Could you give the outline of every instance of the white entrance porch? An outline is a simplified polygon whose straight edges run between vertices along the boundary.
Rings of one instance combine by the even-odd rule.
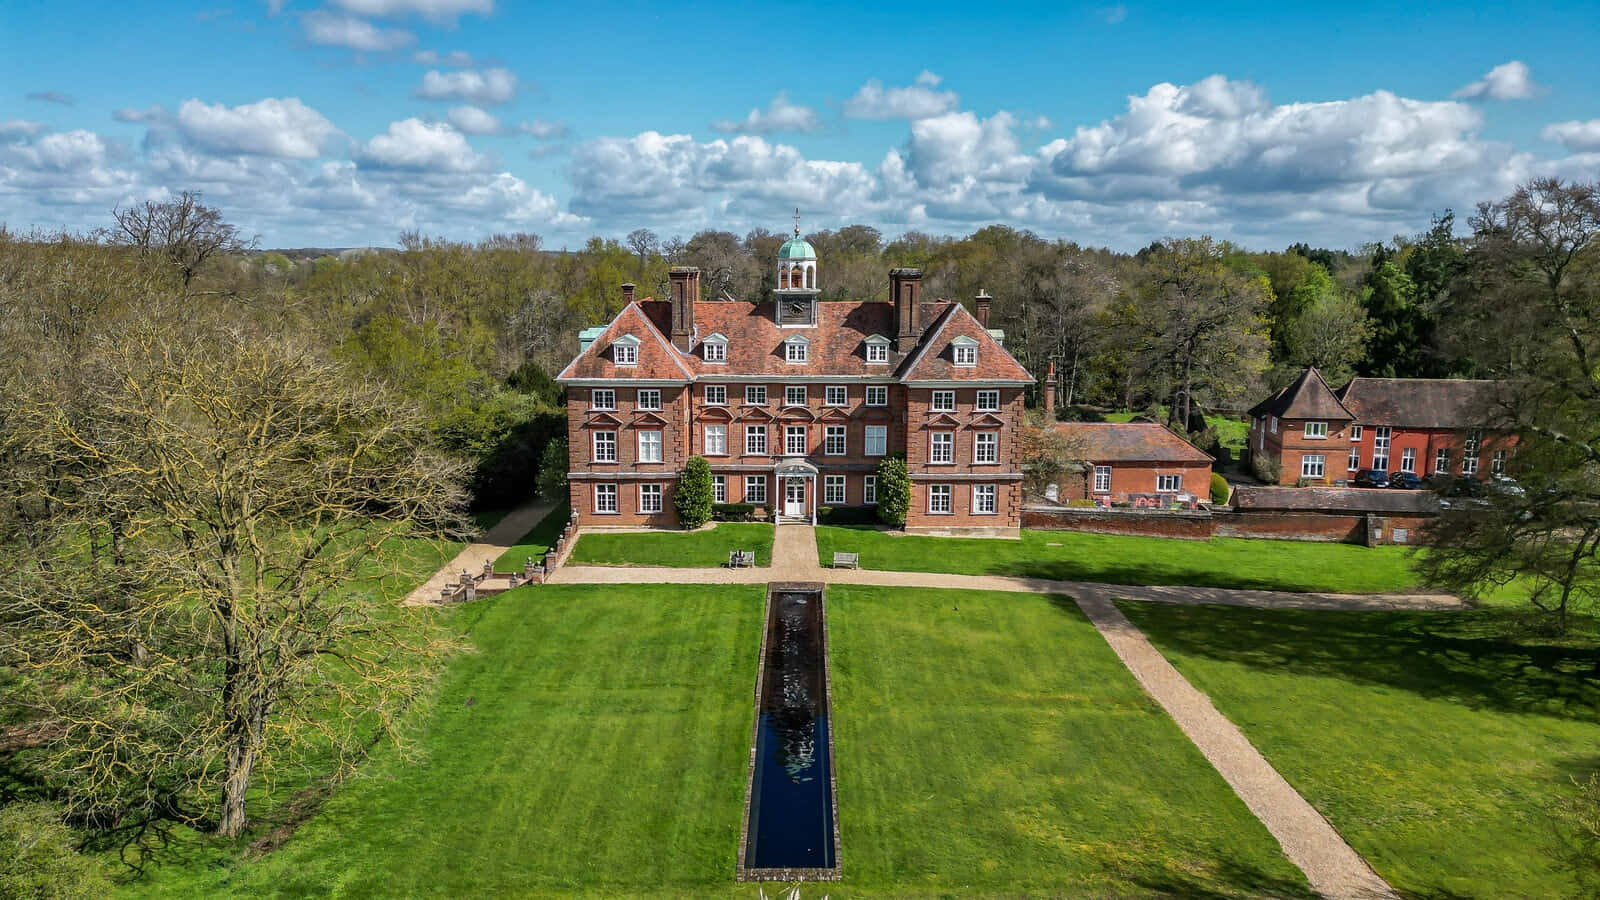
[[[816,524],[816,483],[818,471],[814,464],[803,458],[796,457],[781,459],[774,467],[774,473],[782,493],[777,520],[779,524],[789,523]]]

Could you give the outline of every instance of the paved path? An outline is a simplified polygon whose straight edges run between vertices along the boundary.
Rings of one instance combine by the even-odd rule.
[[[463,569],[478,575],[485,560],[493,561],[504,553],[527,533],[553,509],[554,504],[546,502],[533,502],[513,510],[487,531],[477,542],[470,544],[424,583],[409,594],[402,603],[407,606],[438,605],[442,588],[447,584],[456,581]]]
[[[821,568],[818,560],[813,527],[787,524],[776,529],[772,567],[745,569],[700,569],[656,567],[564,567],[553,573],[550,583],[668,583],[747,584],[788,581],[1063,594],[1072,597],[1143,688],[1165,710],[1276,839],[1287,857],[1304,872],[1312,888],[1325,897],[1358,900],[1398,896],[1253,746],[1242,732],[1215,708],[1207,696],[1193,687],[1116,607],[1115,600],[1279,608],[1347,610],[1460,608],[1463,602],[1453,596],[1432,594],[1355,595],[1169,586],[1137,586],[1022,578]]]

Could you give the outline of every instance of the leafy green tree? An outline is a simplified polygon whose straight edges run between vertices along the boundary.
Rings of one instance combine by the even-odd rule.
[[[77,852],[72,831],[64,825],[59,810],[49,804],[33,802],[17,802],[0,807],[0,897],[9,900],[67,900],[111,896],[112,885],[93,859]]]
[[[1419,370],[1422,364],[1421,316],[1418,309],[1415,284],[1400,265],[1393,260],[1385,259],[1377,264],[1366,280],[1364,303],[1372,330],[1365,357],[1358,367],[1358,374],[1380,377],[1403,377]]]
[[[880,462],[877,472],[877,513],[880,520],[886,524],[897,527],[904,527],[911,502],[911,491],[909,474],[904,457],[896,455],[887,457]]]
[[[566,438],[555,438],[548,442],[542,455],[538,479],[538,493],[541,498],[547,501],[559,502],[568,496],[569,446]]]
[[[711,469],[708,461],[704,457],[696,456],[689,459],[680,475],[674,495],[674,503],[681,526],[687,529],[697,528],[710,521],[713,513],[714,493]]]
[[[1321,292],[1311,298],[1286,330],[1289,363],[1296,370],[1315,365],[1331,383],[1337,384],[1347,381],[1355,374],[1355,368],[1365,356],[1366,346],[1373,333],[1365,307],[1355,296],[1339,289],[1329,280],[1321,283]]]

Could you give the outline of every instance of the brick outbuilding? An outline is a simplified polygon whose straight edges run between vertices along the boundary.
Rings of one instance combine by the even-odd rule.
[[[1108,502],[1126,501],[1133,497],[1177,497],[1185,494],[1204,499],[1208,495],[1213,458],[1161,424],[1152,423],[1099,423],[1065,422],[1053,426],[1072,446],[1075,452],[1085,463],[1081,473],[1067,476],[1058,486],[1058,500],[1086,499]]]

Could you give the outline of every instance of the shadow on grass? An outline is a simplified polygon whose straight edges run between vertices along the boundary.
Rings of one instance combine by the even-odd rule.
[[[1317,897],[1306,882],[1279,877],[1232,859],[1222,859],[1212,868],[1200,871],[1186,871],[1170,868],[1151,873],[1141,873],[1128,876],[1130,882],[1157,896],[1192,898],[1199,900],[1220,900],[1242,896],[1284,898]]]
[[[1503,609],[1444,612],[1273,610],[1211,606],[1186,607],[1118,601],[1118,606],[1163,650],[1249,665],[1266,671],[1321,676],[1399,689],[1471,707],[1593,721],[1600,713],[1600,654],[1595,621],[1585,621],[1561,638],[1526,633],[1517,615]]]
[[[529,531],[495,561],[495,571],[500,572],[520,572],[527,559],[531,557],[537,562],[541,561],[546,551],[554,545],[571,516],[570,502],[565,500],[558,504]]]

